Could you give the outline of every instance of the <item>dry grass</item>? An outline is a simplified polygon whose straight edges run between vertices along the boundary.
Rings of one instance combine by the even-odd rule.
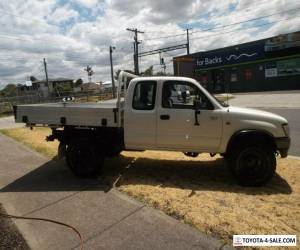
[[[107,160],[103,175],[105,183],[115,183],[118,189],[186,223],[190,224],[203,232],[215,235],[230,243],[233,234],[297,234],[299,239],[300,225],[300,161],[293,159],[278,159],[277,175],[267,186],[259,188],[247,188],[236,185],[223,164],[222,158],[215,157],[211,159],[206,153],[196,158],[189,158],[180,153],[146,151],[144,152],[123,152],[120,157]],[[44,143],[43,139],[50,131],[46,129],[36,129],[32,131],[22,128],[3,131],[4,133],[20,141],[46,155],[52,157],[56,155],[57,143]]]
[[[230,242],[233,234],[300,234],[300,190],[299,177],[300,161],[289,159],[278,159],[277,175],[267,186],[260,188],[244,188],[236,185],[224,166],[221,158],[211,158],[206,154],[191,160],[177,153],[163,153],[147,152],[138,157],[136,162],[123,178],[119,189],[137,198],[145,201],[152,206],[160,209],[195,227],[201,231],[218,236]]]
[[[18,141],[32,148],[38,152],[50,158],[54,158],[57,154],[57,148],[59,143],[57,141],[51,142],[46,142],[45,139],[50,133],[51,132],[49,128],[33,128],[35,129],[31,130],[28,128],[17,128],[13,129],[6,129],[0,130],[0,132],[8,136],[13,138]]]

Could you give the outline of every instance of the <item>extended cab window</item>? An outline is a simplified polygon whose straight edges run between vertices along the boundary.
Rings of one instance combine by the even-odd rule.
[[[203,94],[197,86],[193,84],[188,82],[178,81],[167,81],[163,83],[162,102],[162,108],[187,109],[194,109],[194,101],[197,100],[200,105],[198,108],[203,109],[213,109],[213,106],[209,99]]]
[[[156,87],[156,82],[154,81],[141,81],[136,84],[134,91],[132,107],[137,110],[153,110],[155,105]]]

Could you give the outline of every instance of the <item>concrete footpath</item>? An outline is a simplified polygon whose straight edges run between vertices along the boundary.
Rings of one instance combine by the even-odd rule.
[[[75,226],[83,235],[86,249],[173,249],[230,249],[219,240],[209,237],[190,227],[164,214],[130,198],[114,189],[110,189],[99,180],[84,180],[76,178],[60,163],[48,159],[5,136],[0,135],[0,200],[8,214],[36,217],[43,217],[61,221]],[[52,223],[20,220],[14,220],[17,226],[32,249],[79,249],[79,240],[72,230]]]
[[[6,129],[11,128],[24,127],[24,124],[20,123],[15,123],[14,116],[9,116],[7,117],[1,117],[0,120],[0,129]]]

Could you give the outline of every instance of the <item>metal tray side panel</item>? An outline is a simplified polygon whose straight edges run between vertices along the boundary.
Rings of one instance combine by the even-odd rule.
[[[114,108],[89,107],[69,106],[64,107],[54,106],[49,105],[33,106],[27,106],[18,106],[17,111],[16,122],[23,123],[23,116],[26,116],[28,123],[34,124],[51,125],[61,125],[84,126],[102,126],[102,119],[106,119],[106,126],[115,127],[118,125],[115,121]],[[65,124],[61,124],[61,118],[65,118],[66,122]]]

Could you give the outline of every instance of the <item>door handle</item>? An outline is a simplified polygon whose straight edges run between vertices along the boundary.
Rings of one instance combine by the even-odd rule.
[[[160,115],[160,119],[163,120],[169,120],[170,118],[170,116],[168,115]]]

